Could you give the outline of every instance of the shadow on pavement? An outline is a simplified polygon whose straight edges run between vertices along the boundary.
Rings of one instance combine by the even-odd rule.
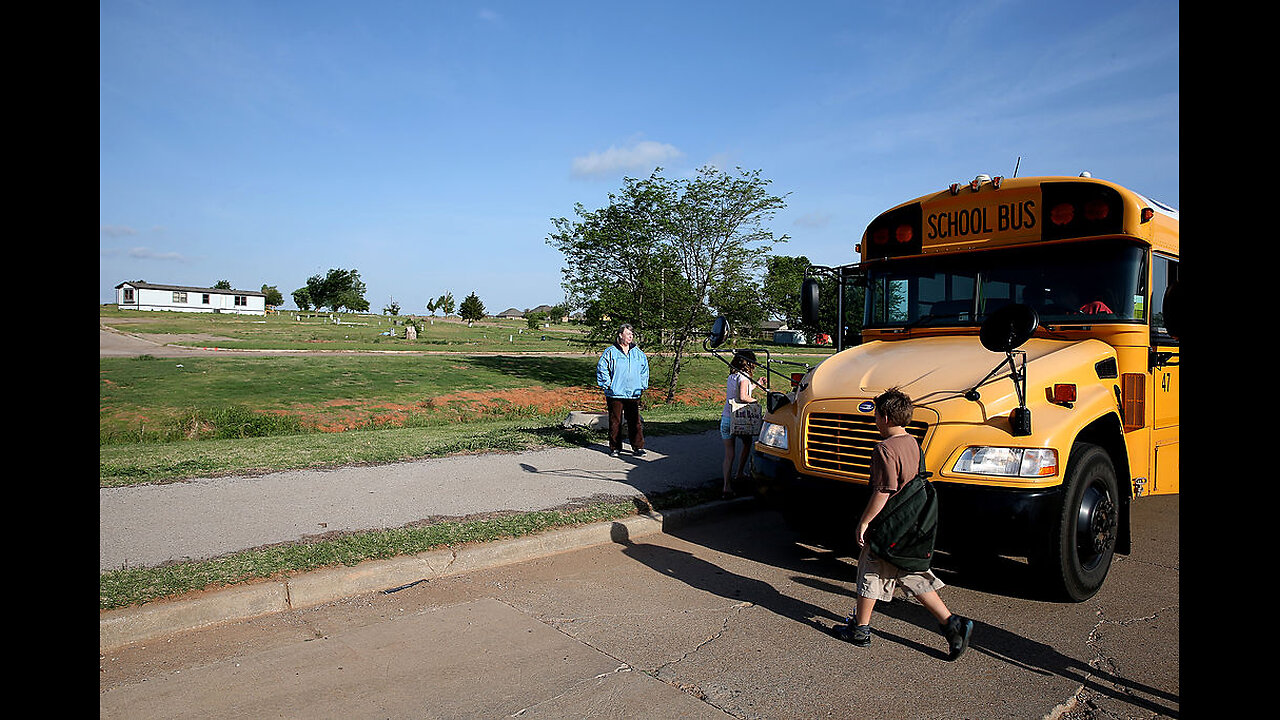
[[[770,521],[753,523],[752,532],[731,536],[697,525],[671,531],[667,534],[716,551],[797,573],[788,579],[837,598],[836,604],[852,612],[856,595],[856,559],[799,542],[796,533],[762,504],[756,506],[761,515],[774,516]],[[1034,673],[1067,678],[1098,694],[1151,711],[1159,716],[1178,717],[1179,696],[1090,665],[1060,652],[1051,646],[976,619],[969,652],[981,653]],[[659,546],[631,543],[622,525],[616,525],[614,541],[626,547],[622,552],[656,571],[731,600],[752,602],[794,621],[826,631],[831,627],[814,620],[819,617],[842,624],[844,615],[781,593],[770,584],[736,574],[685,552]],[[936,569],[945,582],[983,593],[1020,598],[1027,593],[1017,591],[1026,581],[1027,566],[1005,557],[986,562],[966,558],[964,564]],[[875,613],[937,633],[936,620],[922,605],[898,600],[878,603]],[[877,627],[874,635],[940,660],[946,660],[945,640],[939,646],[928,646]],[[1156,701],[1168,701],[1173,707],[1163,705]]]

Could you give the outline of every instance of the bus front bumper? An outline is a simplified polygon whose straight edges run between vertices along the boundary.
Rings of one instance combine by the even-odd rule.
[[[941,549],[973,548],[1005,555],[1025,556],[1037,550],[1061,507],[1061,486],[1045,489],[1013,489],[935,481],[939,505],[939,531],[937,546]],[[841,531],[851,534],[870,492],[865,484],[836,480],[799,473],[791,461],[758,451],[752,454],[752,472],[761,499],[784,514],[793,525],[801,529],[810,528]]]

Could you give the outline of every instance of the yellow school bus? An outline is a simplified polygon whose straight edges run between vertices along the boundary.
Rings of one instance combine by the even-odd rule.
[[[788,513],[850,532],[867,494],[870,450],[878,438],[871,399],[888,388],[899,387],[916,401],[910,432],[921,442],[940,502],[939,549],[961,556],[973,551],[1027,558],[1033,572],[1055,596],[1079,602],[1095,594],[1106,578],[1114,553],[1130,552],[1130,503],[1143,496],[1179,492],[1179,418],[1178,269],[1178,211],[1116,184],[1085,176],[974,179],[890,208],[871,221],[860,242],[861,262],[836,268],[814,268],[802,292],[807,323],[816,324],[820,274],[832,276],[842,310],[856,288],[864,293],[861,342],[844,349],[844,333],[834,332],[840,350],[796,379],[790,393],[770,392],[765,422],[754,446],[753,472],[762,496],[779,503]]]

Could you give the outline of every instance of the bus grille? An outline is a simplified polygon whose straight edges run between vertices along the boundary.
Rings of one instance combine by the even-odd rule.
[[[805,436],[805,461],[809,467],[837,474],[864,479],[870,478],[870,460],[872,448],[881,438],[872,415],[820,412],[808,414]],[[927,425],[922,422],[911,422],[906,430],[922,444]]]

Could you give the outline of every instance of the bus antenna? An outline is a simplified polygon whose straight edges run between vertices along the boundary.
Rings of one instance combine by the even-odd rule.
[[[1017,161],[1015,164],[1015,169],[1013,173],[1012,177],[1016,178],[1017,177],[1018,169],[1020,165],[1020,156],[1018,156]]]

